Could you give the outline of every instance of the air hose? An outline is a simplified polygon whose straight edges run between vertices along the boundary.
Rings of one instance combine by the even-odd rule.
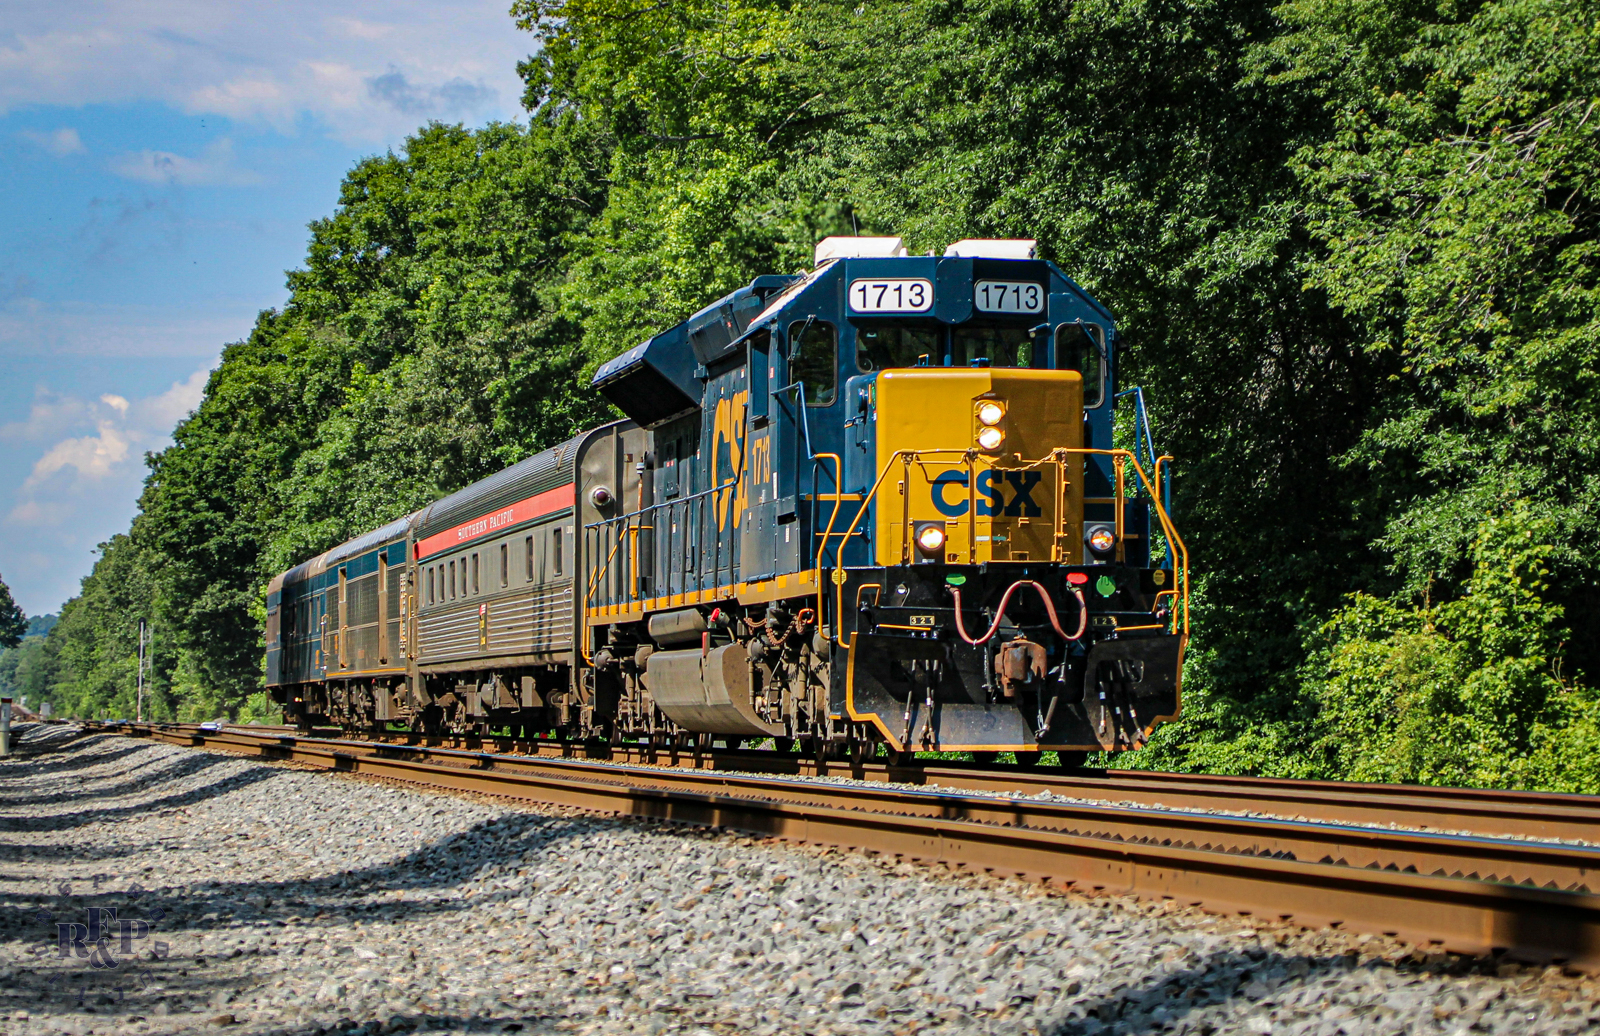
[[[962,612],[961,592],[959,588],[950,587],[954,600],[956,631],[967,644],[974,646],[985,644],[995,636],[1004,618],[1006,609],[1012,596],[1019,587],[1029,586],[1035,589],[1043,601],[1052,627],[1064,640],[1073,641],[1080,639],[1086,630],[1088,610],[1086,601],[1081,591],[1074,587],[1070,588],[1079,606],[1079,622],[1077,630],[1070,635],[1063,630],[1050,595],[1042,585],[1033,580],[1020,580],[1013,583],[1003,596],[992,624],[982,637],[974,639],[965,630]]]

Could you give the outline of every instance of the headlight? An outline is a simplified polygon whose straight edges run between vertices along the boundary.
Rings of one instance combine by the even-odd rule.
[[[998,450],[1003,443],[1005,438],[1004,432],[1000,429],[995,427],[984,427],[978,432],[977,441],[980,447],[987,451]]]
[[[930,554],[936,554],[940,552],[944,545],[946,538],[943,528],[937,525],[926,525],[916,533],[916,541],[919,549]]]
[[[985,402],[978,407],[977,416],[980,423],[986,426],[997,426],[1004,417],[1005,409],[995,402]]]
[[[1105,554],[1111,552],[1115,546],[1116,540],[1114,530],[1110,527],[1101,525],[1090,527],[1086,537],[1086,542],[1092,551],[1101,554]]]

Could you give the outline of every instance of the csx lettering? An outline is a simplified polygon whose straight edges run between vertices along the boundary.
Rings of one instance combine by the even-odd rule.
[[[718,400],[712,419],[711,434],[711,485],[716,488],[729,480],[737,479],[737,486],[713,491],[713,507],[720,532],[731,523],[737,530],[748,499],[748,473],[746,469],[746,413],[749,396],[748,391],[742,391]]]
[[[1042,515],[1042,508],[1032,495],[1043,479],[1043,472],[1036,470],[1005,471],[985,469],[977,473],[976,514],[980,517],[1006,516],[1015,517],[1036,517]],[[942,515],[952,518],[966,516],[970,502],[967,498],[968,478],[966,470],[950,469],[937,474],[931,481],[931,494],[933,505]],[[951,499],[950,487],[961,490],[959,499]]]

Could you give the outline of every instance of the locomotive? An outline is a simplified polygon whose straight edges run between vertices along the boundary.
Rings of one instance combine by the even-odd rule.
[[[632,741],[678,746],[766,742],[825,755],[949,751],[1015,754],[1018,761],[1140,747],[1157,724],[1177,716],[1188,621],[1188,556],[1170,517],[1171,460],[1152,448],[1140,390],[1115,390],[1117,328],[1110,312],[1024,240],[966,240],[929,255],[909,255],[899,238],[825,238],[808,273],[762,276],[599,367],[593,385],[623,415],[275,576],[266,593],[266,683],[292,723],[378,730]],[[1132,431],[1133,449],[1112,445],[1117,400]]]

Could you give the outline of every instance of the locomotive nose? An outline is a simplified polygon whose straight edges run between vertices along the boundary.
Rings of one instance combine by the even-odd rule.
[[[1082,562],[1082,456],[1055,452],[1082,447],[1082,376],[1075,371],[992,368],[913,368],[882,371],[875,386],[878,469],[901,460],[902,471],[893,474],[898,492],[878,511],[878,564],[894,564],[929,553],[920,536],[932,525],[943,525],[942,561],[965,564],[1014,561]]]

